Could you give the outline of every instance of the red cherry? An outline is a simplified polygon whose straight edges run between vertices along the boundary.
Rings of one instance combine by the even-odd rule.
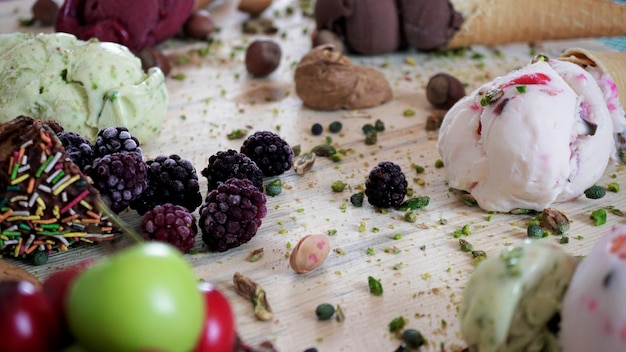
[[[233,312],[229,302],[225,296],[211,284],[206,282],[203,282],[198,285],[200,291],[203,293],[205,300],[206,313],[204,326],[198,343],[194,352],[229,352],[233,351],[237,337]]]
[[[62,339],[62,344],[66,345],[72,340],[66,320],[65,309],[67,299],[67,295],[72,284],[79,274],[89,267],[96,263],[95,259],[91,258],[50,274],[42,283],[42,291],[54,308],[58,317],[59,317],[63,334]]]
[[[0,331],[2,331],[2,338],[0,338],[0,351],[10,352],[15,351],[30,351],[35,352],[56,350],[59,345],[61,327],[59,318],[46,296],[29,281],[5,281],[0,283]]]

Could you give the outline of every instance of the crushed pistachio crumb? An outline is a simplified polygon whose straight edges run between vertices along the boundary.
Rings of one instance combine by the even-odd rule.
[[[368,276],[368,285],[370,293],[371,293],[376,296],[382,296],[383,292],[383,287],[380,281],[371,276]]]

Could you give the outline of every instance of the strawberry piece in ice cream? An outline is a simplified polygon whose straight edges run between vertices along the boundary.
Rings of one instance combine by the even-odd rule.
[[[175,35],[180,29],[192,11],[194,4],[194,0],[66,0],[61,7],[58,13],[55,25],[56,32],[65,32],[73,34],[80,39],[85,40],[96,38],[101,41],[114,42],[127,46],[131,51],[138,51],[146,47],[154,46]]]

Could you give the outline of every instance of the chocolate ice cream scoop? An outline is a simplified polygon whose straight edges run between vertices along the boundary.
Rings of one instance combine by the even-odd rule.
[[[318,30],[331,30],[342,38],[353,52],[365,55],[373,55],[394,52],[407,43],[420,50],[436,50],[445,47],[452,37],[461,26],[463,19],[462,15],[456,11],[449,0],[342,0],[318,0],[315,7],[315,17]]]
[[[402,12],[402,31],[408,43],[417,49],[422,50],[435,50],[443,48],[460,28],[463,21],[463,17],[459,12],[455,11],[452,4],[447,0],[399,0],[399,5]]]
[[[80,39],[87,40],[95,37],[101,41],[115,42],[126,46],[133,51],[138,51],[146,47],[154,46],[176,34],[192,11],[194,4],[194,0],[178,0],[174,1],[162,0],[146,0],[142,1],[130,0],[65,0],[58,13],[54,29],[59,32],[65,32],[73,34]]]
[[[395,0],[317,0],[315,7],[315,17],[318,30],[326,29],[332,31],[345,40],[347,46],[353,51],[359,54],[368,55],[381,54],[396,51],[402,43],[399,29],[400,23],[397,6]]]

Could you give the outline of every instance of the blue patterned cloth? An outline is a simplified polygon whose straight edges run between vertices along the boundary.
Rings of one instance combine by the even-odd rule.
[[[626,51],[626,37],[613,37],[611,38],[600,38],[599,41],[617,50],[622,51]]]
[[[599,41],[617,50],[624,51],[626,51],[626,37],[612,37],[610,38],[600,38]],[[614,2],[619,3],[626,5],[626,0],[613,0]],[[626,25],[626,20],[625,22],[625,27]]]

